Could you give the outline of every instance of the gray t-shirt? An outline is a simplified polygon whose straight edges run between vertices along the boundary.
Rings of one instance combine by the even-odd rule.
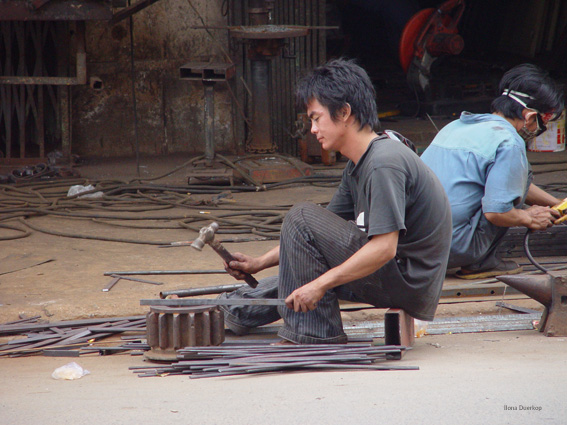
[[[382,288],[388,295],[394,306],[405,310],[414,317],[423,320],[432,320],[438,303],[445,275],[451,240],[451,215],[448,200],[441,184],[435,175],[414,152],[400,142],[383,135],[373,140],[357,164],[349,161],[344,171],[341,184],[327,208],[347,220],[353,220],[370,236],[400,231],[396,258],[387,263],[378,272]]]

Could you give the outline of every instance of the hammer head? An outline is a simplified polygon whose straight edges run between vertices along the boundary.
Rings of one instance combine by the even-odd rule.
[[[208,226],[201,228],[199,232],[199,237],[192,242],[191,246],[199,251],[201,251],[205,244],[207,244],[213,241],[215,233],[219,227],[218,223],[214,222]]]

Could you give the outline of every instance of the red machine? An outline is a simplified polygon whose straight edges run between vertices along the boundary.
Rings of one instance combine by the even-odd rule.
[[[457,26],[462,16],[466,3],[462,0],[449,0],[442,4],[437,9],[431,8],[422,10],[414,15],[405,26],[400,41],[399,50],[400,62],[407,75],[408,84],[419,93],[427,93],[429,85],[431,64],[439,57],[443,55],[459,55],[464,47],[464,40],[458,33]]]

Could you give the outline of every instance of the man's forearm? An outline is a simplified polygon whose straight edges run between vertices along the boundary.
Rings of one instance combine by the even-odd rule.
[[[496,226],[501,227],[514,227],[518,226],[525,227],[530,227],[532,219],[528,213],[524,210],[513,208],[511,210],[505,213],[484,213],[487,220]]]
[[[561,200],[548,193],[534,184],[530,184],[526,198],[526,204],[530,205],[551,206],[549,207],[556,205],[561,202]]]
[[[276,266],[279,264],[279,251],[280,247],[279,245],[257,258],[260,263],[262,269],[266,269],[271,267]]]

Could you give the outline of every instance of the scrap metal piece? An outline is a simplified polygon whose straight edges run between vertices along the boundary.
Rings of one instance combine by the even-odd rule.
[[[225,340],[224,315],[217,307],[205,306],[203,307],[152,307],[147,316],[147,342],[151,349],[143,355],[148,359],[159,361],[177,361],[177,350],[186,347],[219,345]]]

